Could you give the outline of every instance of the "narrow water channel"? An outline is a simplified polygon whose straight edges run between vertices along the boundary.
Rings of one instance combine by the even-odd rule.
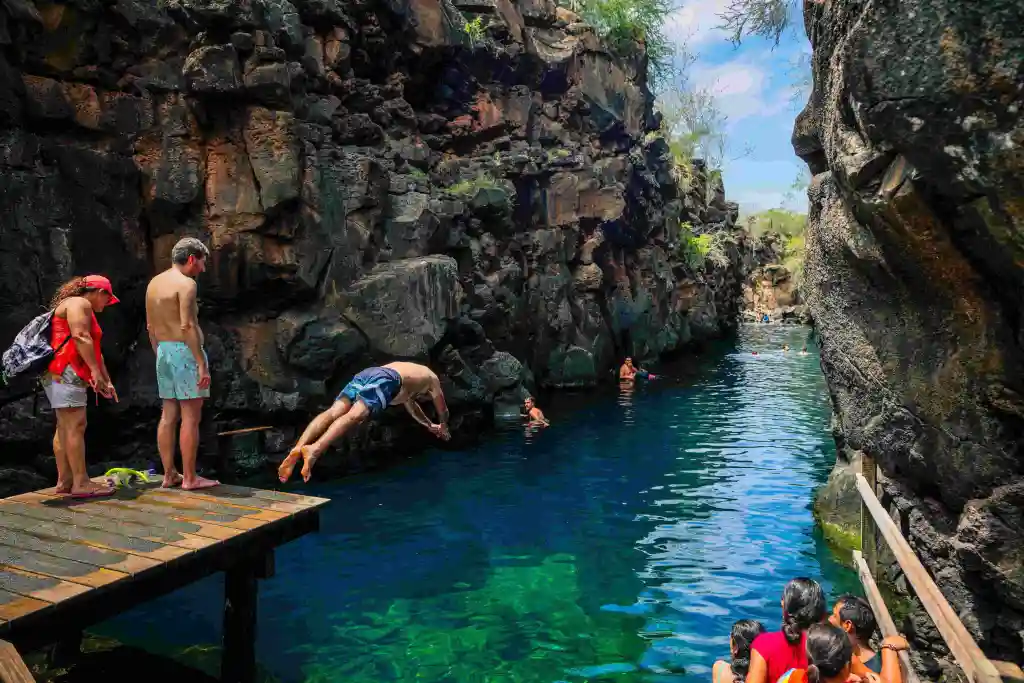
[[[322,517],[321,531],[278,550],[276,577],[262,584],[258,658],[271,680],[290,682],[545,683],[611,678],[621,681],[708,680],[714,658],[728,656],[728,632],[734,619],[756,618],[777,629],[782,586],[793,575],[817,577],[832,596],[856,588],[856,577],[833,557],[814,528],[809,506],[812,490],[824,480],[833,460],[828,397],[807,329],[745,325],[736,341],[702,357],[697,364],[626,393],[613,392],[571,407],[545,406],[554,427],[533,435],[512,427],[467,452],[431,452],[394,469],[297,489],[332,498]],[[99,630],[126,642],[165,653],[219,640],[222,582],[217,577],[110,621]]]

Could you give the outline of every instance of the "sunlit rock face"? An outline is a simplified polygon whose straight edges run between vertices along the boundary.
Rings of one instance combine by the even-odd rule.
[[[878,459],[885,474],[886,503],[975,638],[990,656],[1020,662],[1024,659],[1024,313],[1024,154],[1024,123],[1020,113],[1024,48],[1019,28],[1024,15],[1021,2],[920,0],[896,4],[842,1],[804,4],[807,31],[813,45],[814,91],[794,130],[794,147],[813,172],[805,272],[808,303],[822,339],[822,365],[830,386],[844,460],[865,452]],[[923,616],[912,617],[923,666],[935,674],[936,635]]]
[[[441,373],[460,434],[487,420],[495,403],[516,406],[536,388],[588,387],[607,379],[624,354],[650,359],[727,330],[734,321],[744,272],[753,262],[723,187],[698,164],[684,193],[673,183],[668,146],[658,134],[642,49],[627,60],[611,54],[591,29],[547,0],[394,0],[351,3],[334,0],[196,0],[40,3],[10,0],[0,4],[0,193],[3,203],[0,249],[0,340],[6,344],[66,277],[89,272],[107,273],[123,303],[102,314],[103,344],[122,402],[90,409],[90,454],[105,461],[155,463],[154,421],[159,409],[151,351],[143,324],[143,294],[148,277],[168,266],[171,246],[183,236],[198,236],[212,249],[206,273],[200,277],[201,318],[213,371],[213,393],[203,425],[213,430],[272,423],[268,452],[280,451],[313,412],[329,404],[354,371],[399,358],[427,362]],[[48,451],[52,416],[31,398],[19,399],[7,392],[0,407],[0,441],[11,462],[53,473],[39,458]],[[374,462],[383,447],[420,446],[424,432],[400,412],[362,430],[322,467],[360,468]],[[698,232],[723,231],[721,257],[698,269],[676,257],[680,220]]]

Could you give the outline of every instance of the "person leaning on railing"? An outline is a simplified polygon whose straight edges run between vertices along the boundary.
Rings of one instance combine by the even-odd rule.
[[[844,595],[837,599],[829,619],[831,624],[843,630],[847,635],[853,649],[853,657],[856,670],[854,674],[863,673],[857,663],[877,674],[887,683],[902,683],[902,672],[897,652],[910,649],[904,636],[889,636],[883,639],[879,654],[869,648],[869,643],[876,629],[876,620],[869,603],[861,597],[850,595]]]

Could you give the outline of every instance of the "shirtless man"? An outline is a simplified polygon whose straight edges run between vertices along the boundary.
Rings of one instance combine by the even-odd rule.
[[[620,380],[625,381],[634,381],[637,376],[646,379],[654,379],[654,375],[652,375],[645,370],[635,367],[631,357],[627,357],[620,368],[619,375]]]
[[[536,406],[534,398],[532,396],[525,399],[524,406],[526,412],[526,416],[529,421],[529,426],[550,426],[550,422],[546,418],[542,411]]]
[[[437,375],[425,366],[407,362],[394,362],[381,367],[369,367],[356,374],[340,393],[331,407],[313,419],[279,467],[279,479],[283,483],[289,479],[300,456],[303,460],[302,475],[304,481],[309,482],[313,465],[332,443],[369,417],[379,415],[390,405],[403,405],[413,418],[435,436],[446,441],[450,439],[447,423],[449,415]],[[416,401],[428,395],[431,399],[441,423],[435,424],[429,420]]]
[[[156,354],[156,367],[159,395],[163,402],[162,414],[158,427],[157,441],[164,472],[163,487],[181,486],[189,490],[216,486],[219,482],[197,476],[196,465],[202,404],[210,394],[210,375],[207,357],[203,349],[204,337],[198,323],[197,284],[194,278],[205,270],[209,249],[196,238],[183,238],[174,245],[171,254],[171,267],[153,278],[147,287],[146,298],[147,327],[151,343]],[[175,432],[179,423],[183,474],[179,474],[175,466]]]

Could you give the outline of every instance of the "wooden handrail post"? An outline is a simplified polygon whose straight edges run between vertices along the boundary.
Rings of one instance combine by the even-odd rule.
[[[0,682],[5,683],[35,683],[35,679],[16,649],[10,642],[0,640]]]
[[[865,562],[873,578],[878,575],[878,549],[876,533],[877,529],[871,513],[868,509],[866,501],[861,498],[861,551]],[[877,493],[877,465],[873,457],[864,452],[862,456],[861,468],[863,477],[870,486],[872,491]]]

